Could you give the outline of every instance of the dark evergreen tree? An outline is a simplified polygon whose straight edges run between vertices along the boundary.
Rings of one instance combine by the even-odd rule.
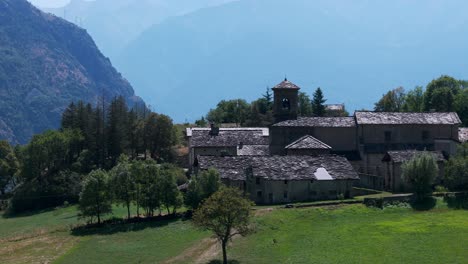
[[[326,111],[325,105],[323,104],[327,101],[324,98],[323,92],[322,91],[320,87],[318,87],[314,93],[313,95],[312,104],[312,113],[314,116],[321,117],[325,115]]]

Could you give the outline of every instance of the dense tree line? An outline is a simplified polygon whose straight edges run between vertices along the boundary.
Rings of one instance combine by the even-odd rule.
[[[175,166],[168,164],[157,164],[154,160],[140,161],[135,160],[131,161],[125,156],[121,156],[118,163],[113,169],[108,172],[100,169],[94,170],[84,177],[83,185],[79,200],[79,205],[80,215],[91,220],[96,219],[99,224],[103,216],[112,212],[112,204],[119,204],[127,207],[127,216],[129,219],[132,215],[131,210],[132,206],[136,208],[135,212],[137,216],[143,215],[149,217],[154,216],[156,212],[159,216],[164,210],[168,214],[175,214],[177,209],[181,207],[183,203],[182,195],[178,188],[175,170]]]
[[[112,204],[122,205],[127,208],[127,217],[132,218],[132,207],[136,216],[150,217],[164,213],[173,214],[184,204],[190,209],[195,210],[207,199],[221,188],[220,174],[215,170],[211,169],[193,177],[187,185],[185,196],[177,187],[182,183],[187,183],[185,176],[181,177],[183,171],[171,164],[158,164],[152,160],[141,161],[129,159],[124,155],[119,158],[118,164],[111,170],[107,172],[100,169],[94,170],[84,177],[82,190],[79,197],[80,216],[91,220],[96,219],[99,224],[104,215],[112,213]]]
[[[401,87],[392,90],[383,95],[381,99],[375,104],[374,110],[382,112],[428,112],[432,111],[441,112],[457,112],[463,123],[466,127],[468,124],[468,81],[458,80],[449,76],[441,76],[440,78],[433,80],[423,90],[423,87],[419,86],[407,92]]]
[[[6,190],[11,195],[10,208],[13,213],[23,211],[40,209],[59,205],[65,202],[73,203],[78,201],[81,185],[85,175],[94,170],[110,170],[117,164],[117,160],[122,154],[126,154],[132,159],[151,159],[161,163],[166,163],[172,161],[172,147],[176,142],[175,129],[171,119],[167,116],[151,112],[144,106],[136,107],[129,109],[125,101],[121,96],[113,99],[110,103],[93,106],[80,101],[71,103],[64,111],[60,130],[48,131],[33,137],[29,144],[20,147],[12,148],[7,142],[0,142],[0,195],[5,196]],[[180,179],[180,171],[176,176]]]
[[[133,159],[142,154],[146,159],[147,155],[154,159],[166,162],[171,161],[171,148],[176,142],[175,130],[171,118],[165,115],[155,113],[150,111],[144,106],[137,106],[131,109],[128,108],[124,98],[118,96],[107,105],[99,106],[94,107],[83,102],[71,103],[63,113],[62,122],[62,130],[70,129],[80,131],[84,138],[83,144],[79,146],[82,150],[86,150],[89,157],[95,163],[91,166],[102,168],[106,168],[113,167],[121,154],[126,154]]]
[[[247,127],[264,127],[274,123],[273,106],[273,96],[270,89],[268,87],[266,91],[260,98],[249,103],[245,99],[224,100],[220,101],[215,108],[210,110],[205,118],[203,117],[194,123],[198,126],[203,127],[208,125],[208,123],[223,124],[227,123]],[[303,92],[299,92],[298,97],[298,116],[302,117],[317,116],[348,116],[349,114],[345,111],[339,113],[327,111],[325,103],[326,101],[322,90],[319,86],[315,91],[312,98],[307,94]]]

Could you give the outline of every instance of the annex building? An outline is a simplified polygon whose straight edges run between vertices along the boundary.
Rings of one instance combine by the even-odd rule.
[[[245,191],[254,202],[266,204],[353,197],[352,186],[358,186],[395,192],[408,191],[411,187],[402,180],[401,165],[422,151],[429,151],[436,159],[440,168],[440,181],[443,174],[445,160],[456,152],[457,145],[468,140],[468,129],[460,127],[461,121],[456,113],[399,113],[358,111],[349,117],[298,117],[298,86],[286,79],[273,88],[274,96],[274,103],[273,107],[275,123],[267,128],[218,128],[212,125],[211,128],[187,128],[186,132],[189,148],[189,161],[195,174],[202,170],[213,168],[218,170],[224,183],[231,186],[236,186]]]

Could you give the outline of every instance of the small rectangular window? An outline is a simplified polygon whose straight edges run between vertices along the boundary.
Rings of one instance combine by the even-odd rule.
[[[257,191],[257,197],[260,198],[262,197],[262,191]]]
[[[288,180],[284,180],[284,184],[288,184]]]
[[[260,178],[256,178],[256,183],[257,185],[260,184]]]
[[[284,196],[285,199],[289,198],[288,197],[288,193],[289,192],[285,191],[283,196]]]
[[[385,141],[391,141],[392,139],[392,132],[390,131],[385,131],[384,137],[385,135]]]

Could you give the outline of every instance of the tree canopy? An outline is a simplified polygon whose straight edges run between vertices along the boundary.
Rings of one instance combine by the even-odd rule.
[[[415,195],[419,199],[424,198],[432,192],[432,185],[435,179],[438,174],[439,169],[435,159],[431,154],[425,152],[415,156],[410,160],[404,163],[402,166],[403,179],[408,183],[410,183]]]

